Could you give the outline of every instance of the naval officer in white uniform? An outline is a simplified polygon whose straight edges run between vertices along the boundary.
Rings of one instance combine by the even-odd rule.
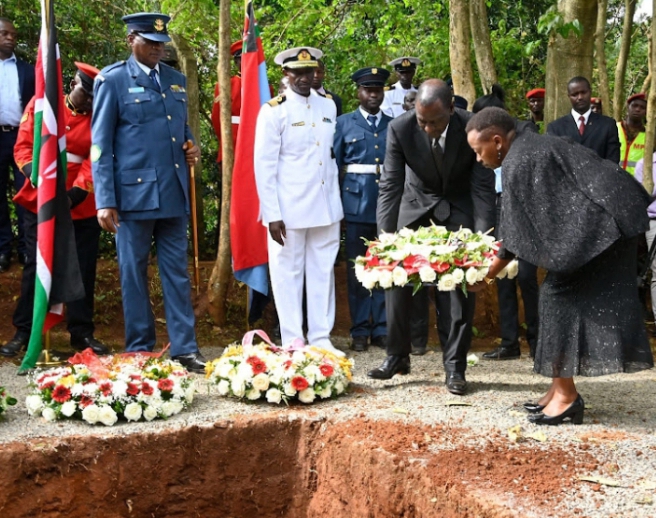
[[[388,64],[393,67],[400,80],[386,89],[385,96],[381,109],[385,114],[395,118],[405,112],[403,105],[405,96],[410,92],[417,91],[417,88],[413,85],[413,81],[416,71],[417,65],[422,63],[417,57],[399,57]]]
[[[307,301],[307,343],[343,353],[332,346],[329,336],[334,324],[335,308],[334,264],[339,248],[340,232],[339,223],[343,217],[337,167],[332,148],[336,122],[336,107],[333,101],[319,95],[311,89],[314,72],[322,51],[309,47],[299,47],[277,54],[275,63],[281,65],[289,85],[284,94],[263,105],[257,119],[254,155],[255,176],[263,224],[269,228],[268,246],[271,281],[280,321],[282,343],[287,344],[295,339],[303,337],[303,289],[305,281]]]

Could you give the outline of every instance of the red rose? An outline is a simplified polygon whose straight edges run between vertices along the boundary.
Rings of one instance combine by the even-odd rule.
[[[332,366],[328,364],[321,364],[320,369],[321,373],[326,377],[330,377],[333,374],[334,370]]]
[[[308,382],[304,377],[300,376],[295,376],[291,381],[292,386],[295,390],[300,391],[304,390],[309,387],[309,383]]]
[[[130,374],[130,379],[137,381],[139,381],[141,379],[141,375],[139,374]]]
[[[93,404],[93,400],[89,397],[85,395],[84,394],[81,398],[79,405],[84,408],[92,404]]]
[[[48,381],[48,382],[40,386],[40,390],[45,390],[52,389],[56,386],[55,385],[54,381]]]
[[[135,384],[130,382],[127,384],[127,388],[126,393],[131,396],[136,396],[139,392],[139,387]]]
[[[293,363],[292,360],[288,360],[283,363],[283,367],[287,370],[287,369],[291,368]]]
[[[57,385],[52,393],[52,399],[59,403],[64,403],[70,399],[71,395],[70,390],[62,385]]]
[[[174,385],[173,381],[169,379],[160,379],[158,382],[158,387],[161,391],[165,391],[169,392],[173,389]]]
[[[152,395],[154,391],[151,385],[147,383],[143,382],[141,386],[141,390],[144,395],[148,396]]]
[[[441,262],[443,263],[431,263],[431,267],[438,273],[443,273],[449,270],[450,269],[450,265],[445,262]]]
[[[112,392],[112,385],[110,382],[106,382],[101,384],[99,388],[103,395],[106,396],[110,396]]]

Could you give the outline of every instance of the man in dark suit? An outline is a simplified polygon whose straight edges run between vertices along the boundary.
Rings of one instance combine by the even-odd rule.
[[[170,41],[167,31],[169,16],[157,13],[140,13],[123,17],[128,29],[127,39],[132,51],[130,58],[106,67],[96,78],[93,103],[91,156],[98,220],[102,228],[115,234],[125,321],[126,347],[127,352],[152,351],[156,342],[155,322],[149,298],[148,261],[152,242],[155,243],[164,300],[168,336],[171,343],[171,357],[192,372],[204,373],[205,360],[198,350],[194,326],[195,319],[191,301],[191,290],[187,264],[187,229],[189,210],[189,179],[188,168],[197,162],[200,154],[187,123],[186,77],[160,61],[164,54],[164,43]]]
[[[547,128],[547,133],[558,137],[568,137],[580,144],[593,150],[601,157],[618,164],[620,159],[620,145],[616,123],[613,119],[591,111],[591,89],[589,81],[585,77],[578,76],[571,79],[568,83],[568,94],[572,107],[571,113],[564,116],[550,123]]]
[[[16,57],[14,53],[18,34],[13,24],[9,19],[0,17],[0,156],[0,272],[6,271],[10,265],[13,236],[9,211],[8,193],[10,170],[13,170],[14,184],[16,193],[22,188],[25,176],[19,172],[13,157],[13,150],[18,134],[18,129],[24,109],[34,95],[35,89],[35,78],[34,67]],[[21,264],[25,263],[26,254],[23,230],[23,208],[17,205],[18,227],[18,259]]]
[[[451,90],[444,81],[433,79],[424,82],[419,89],[414,112],[406,112],[389,124],[384,172],[381,177],[377,214],[378,231],[393,232],[404,227],[415,228],[430,225],[432,221],[453,231],[463,227],[475,230],[487,230],[494,225],[495,196],[493,172],[477,164],[475,153],[468,147],[465,126],[471,115],[454,107]],[[475,295],[456,290],[451,292],[436,292],[438,308],[442,314],[450,314],[447,342],[442,350],[447,390],[460,396],[466,392],[466,358],[471,342]],[[388,379],[398,373],[405,374],[410,372],[410,318],[412,287],[391,288],[386,294],[388,333],[387,357],[382,365],[367,374],[375,379]]]
[[[343,114],[342,103],[341,97],[335,93],[324,88],[323,83],[326,74],[324,61],[318,59],[318,65],[315,70],[311,88],[321,95],[332,100],[335,104],[338,117]]]

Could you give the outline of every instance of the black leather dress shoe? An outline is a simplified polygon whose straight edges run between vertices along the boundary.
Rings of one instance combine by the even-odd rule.
[[[447,372],[445,381],[447,390],[451,393],[457,395],[464,395],[467,389],[467,384],[464,373],[460,372]]]
[[[111,353],[110,349],[92,336],[90,337],[71,337],[71,340],[70,344],[73,349],[77,351],[82,351],[90,347],[96,355],[106,355]]]
[[[3,272],[8,270],[10,265],[10,255],[8,254],[0,254],[0,272]]]
[[[413,347],[411,353],[413,355],[418,356],[422,356],[426,354],[427,352],[427,348],[425,348]]]
[[[565,411],[558,415],[554,416],[548,416],[542,413],[532,414],[528,416],[528,420],[533,423],[541,425],[561,425],[566,419],[570,419],[573,424],[582,424],[583,420],[585,404],[583,400],[579,394],[576,399]]]
[[[16,336],[0,348],[0,354],[7,357],[11,357],[15,356],[22,350],[26,349],[29,342],[29,337],[16,337]]]
[[[351,349],[358,352],[363,352],[367,350],[368,344],[368,338],[365,336],[355,336],[352,338]]]
[[[518,347],[511,347],[499,346],[498,348],[492,351],[483,354],[483,358],[491,360],[506,360],[519,359],[521,355]]]
[[[203,374],[205,373],[205,368],[206,360],[200,352],[193,353],[172,357],[172,361],[173,360],[178,362],[189,371],[194,373]]]
[[[378,335],[380,336],[373,337],[371,340],[371,345],[378,347],[382,349],[386,349],[387,345],[387,335]]]
[[[381,366],[368,372],[368,377],[374,379],[384,380],[391,379],[396,374],[409,374],[411,369],[409,356],[388,355]]]

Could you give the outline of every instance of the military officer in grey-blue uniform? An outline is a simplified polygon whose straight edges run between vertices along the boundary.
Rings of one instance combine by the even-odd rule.
[[[387,330],[386,326],[385,297],[382,289],[367,290],[357,281],[352,260],[366,252],[366,246],[362,238],[372,240],[377,237],[376,210],[378,195],[378,182],[384,166],[385,148],[388,122],[394,120],[380,109],[385,96],[384,86],[391,72],[381,68],[370,67],[358,70],[351,77],[358,87],[359,109],[338,117],[334,141],[334,150],[338,168],[343,174],[341,184],[342,199],[346,224],[346,245],[348,293],[351,323],[352,350],[365,351],[369,341],[374,345],[385,348]]]
[[[166,25],[171,17],[156,13],[140,13],[123,17],[128,29],[127,40],[133,52],[129,59],[107,67],[97,76],[94,89],[91,157],[99,224],[106,230],[115,233],[122,291],[127,351],[152,351],[156,343],[155,323],[149,296],[147,269],[151,243],[155,242],[172,357],[193,372],[204,372],[205,360],[198,350],[194,328],[195,320],[190,297],[191,290],[187,266],[187,227],[189,207],[189,178],[188,167],[198,161],[200,150],[194,143],[187,121],[186,77],[160,61],[164,55],[164,43],[170,41]]]

